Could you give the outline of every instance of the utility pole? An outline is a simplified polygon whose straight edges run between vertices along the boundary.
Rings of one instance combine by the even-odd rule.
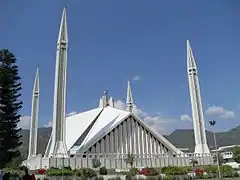
[[[217,144],[216,137],[214,129],[213,128],[213,134],[215,149],[215,154],[217,162],[218,171],[218,175],[220,179],[221,177],[221,173],[220,168],[219,157],[218,153],[219,155],[217,148],[218,150]],[[210,120],[212,121],[209,121],[210,126],[212,126],[214,128],[215,124],[216,126],[216,121],[214,120]]]

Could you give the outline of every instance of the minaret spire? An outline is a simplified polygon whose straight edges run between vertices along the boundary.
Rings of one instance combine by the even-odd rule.
[[[188,68],[192,68],[196,69],[197,68],[195,60],[193,54],[190,44],[189,40],[187,40],[187,68],[190,69]]]
[[[127,91],[126,106],[126,110],[130,112],[132,112],[133,108],[133,99],[131,89],[131,85],[129,80],[128,83]]]
[[[189,84],[190,98],[191,102],[192,114],[194,130],[195,142],[195,153],[208,153],[210,152],[207,144],[205,128],[204,121],[201,96],[200,89],[200,87],[198,78],[196,62],[195,61],[192,50],[190,46],[189,40],[187,40],[187,67]]]
[[[29,144],[29,146],[28,159],[32,157],[36,156],[37,150],[37,135],[38,123],[39,105],[39,70],[39,66],[37,66],[36,74],[33,88],[32,101],[31,119],[30,126]]]
[[[61,22],[57,44],[56,60],[55,79],[54,93],[53,122],[52,137],[52,141],[50,153],[50,156],[59,157],[68,157],[66,145],[66,92],[66,88],[67,66],[67,59],[68,41],[67,24],[66,11],[66,7],[63,8],[63,9]]]
[[[64,6],[62,14],[62,16],[59,32],[58,39],[58,43],[62,42],[63,44],[65,41],[66,45],[68,42],[68,38],[67,25],[66,10],[66,6]]]

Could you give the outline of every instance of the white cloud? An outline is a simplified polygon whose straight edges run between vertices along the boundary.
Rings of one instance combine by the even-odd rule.
[[[220,116],[221,118],[226,119],[230,119],[235,117],[235,113],[233,111],[229,111],[227,110],[222,114]]]
[[[211,106],[206,110],[206,114],[212,116],[219,116],[221,118],[226,119],[230,119],[235,117],[235,113],[234,112],[223,108],[218,106]]]
[[[144,121],[158,132],[161,134],[165,134],[172,130],[172,127],[169,127],[169,123],[173,122],[174,119],[168,118],[169,117],[164,117],[158,114],[156,115],[151,115],[148,113],[141,110],[135,105],[134,104],[133,112],[134,114]],[[118,100],[114,102],[115,107],[124,110],[125,108],[125,103],[123,101],[119,100]]]
[[[30,127],[30,123],[31,117],[29,116],[23,116],[21,117],[20,118],[20,122],[18,124],[19,127],[23,129],[29,129]]]
[[[180,119],[183,121],[192,121],[192,119],[188,114],[184,114],[180,116]]]
[[[131,79],[134,81],[139,81],[140,80],[140,76],[135,76]]]
[[[52,121],[49,121],[48,124],[45,124],[44,127],[52,127]]]

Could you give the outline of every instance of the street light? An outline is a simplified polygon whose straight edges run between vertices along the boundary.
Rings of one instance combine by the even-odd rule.
[[[215,148],[215,154],[217,162],[218,171],[218,175],[220,179],[221,177],[220,166],[218,153],[217,146],[216,137],[214,129],[213,131],[214,142]],[[210,126],[214,127],[216,125],[216,121],[214,120],[210,120],[212,121],[209,121]]]

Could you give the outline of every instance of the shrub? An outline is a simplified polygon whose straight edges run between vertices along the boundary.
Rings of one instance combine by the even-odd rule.
[[[46,173],[46,170],[42,168],[40,169],[38,169],[36,173],[42,175]]]
[[[126,175],[125,180],[132,180],[133,178],[133,177],[130,173]]]
[[[131,172],[132,176],[136,176],[134,175],[138,174],[138,169],[136,168],[131,168],[129,172],[130,174]]]
[[[47,170],[45,174],[48,176],[70,176],[74,174],[74,172],[68,169],[62,168],[64,169],[51,168]]]
[[[86,178],[92,178],[97,176],[96,172],[92,169],[90,168],[81,168],[81,169],[77,171],[76,175],[79,177]]]
[[[102,177],[96,177],[95,180],[104,180],[104,178]]]
[[[224,166],[220,166],[220,170],[223,177],[232,177],[233,175],[233,168],[231,166],[225,165]]]
[[[134,177],[137,173],[138,175],[138,169],[136,168],[131,168],[129,172],[127,172],[125,180],[126,179],[127,180],[131,180],[136,179]]]
[[[154,176],[158,174],[159,173],[155,170],[157,169],[151,168],[143,168],[140,172],[139,170],[139,174],[141,174],[147,176]]]
[[[235,171],[233,174],[233,177],[239,177],[239,173]]]
[[[207,172],[209,174],[216,174],[218,171],[217,166],[213,166],[209,165],[210,166],[203,166],[203,167],[206,173]]]
[[[18,169],[6,168],[5,168],[3,170],[5,173],[9,173],[10,176],[15,177],[19,177],[21,173]]]
[[[199,178],[203,177],[204,173],[204,170],[201,168],[196,168],[198,169],[194,169],[196,170],[194,171],[197,177]]]
[[[68,169],[68,170],[72,171],[72,168],[70,166],[66,166],[65,168],[64,166],[64,169]]]
[[[167,175],[182,175],[187,174],[190,169],[189,167],[177,167],[169,166],[167,167],[163,167],[162,169],[162,173],[166,174]]]
[[[107,171],[106,167],[101,167],[99,170],[100,175],[107,175],[108,171]]]

